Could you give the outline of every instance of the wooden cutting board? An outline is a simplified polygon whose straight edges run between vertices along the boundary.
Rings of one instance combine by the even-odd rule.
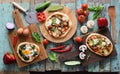
[[[13,48],[12,41],[13,43],[13,38],[15,35],[16,31],[12,31],[8,33],[8,38],[13,51],[18,65],[18,67],[23,67],[28,65],[34,63],[41,61],[47,58],[48,58],[48,57],[45,50],[44,46],[42,42],[40,43],[35,42],[32,37],[31,32],[38,32],[39,33],[38,29],[37,28],[36,24],[32,24],[27,27],[30,31],[30,32],[29,36],[25,37],[21,36],[16,36],[18,37],[16,46],[14,47]],[[40,48],[40,53],[38,57],[33,61],[29,63],[24,63],[26,62],[21,61],[17,54],[17,48],[18,44],[22,43],[20,42],[29,42],[37,44]],[[13,12],[13,16],[15,20],[15,22],[18,28],[20,27],[24,27],[23,23],[18,10],[14,10]]]
[[[63,13],[67,15],[68,15],[68,16],[71,20],[72,24],[72,28],[66,36],[62,38],[55,38],[48,34],[48,32],[45,27],[45,21],[44,23],[40,23],[40,30],[43,36],[48,40],[55,43],[60,43],[64,42],[68,40],[73,36],[76,31],[77,27],[77,20],[75,15],[71,10],[66,7],[65,6],[62,10],[56,11],[59,12]],[[48,12],[47,8],[44,12],[46,16],[46,18],[50,16],[50,15],[54,13],[55,12]]]
[[[92,52],[88,49],[87,49],[86,53],[88,58],[89,54],[91,56],[87,59],[81,61],[83,66],[86,66],[93,63],[105,60],[105,59],[116,56],[117,54],[115,47],[115,45],[111,37],[111,35],[108,28],[103,28],[105,29],[102,29],[96,32],[97,33],[101,34],[105,36],[111,40],[113,44],[113,50],[111,54],[109,56],[105,57],[100,56]],[[79,48],[79,47],[81,44],[77,44],[76,46],[76,50],[72,51],[73,52],[64,53],[59,56],[59,60],[62,61],[70,60],[71,59],[75,57],[78,57],[79,53],[80,53]],[[88,34],[83,36],[83,43],[82,44],[85,44],[86,37],[91,33]],[[92,33],[93,33],[93,32],[92,31]],[[79,58],[79,60],[80,60],[80,59]]]

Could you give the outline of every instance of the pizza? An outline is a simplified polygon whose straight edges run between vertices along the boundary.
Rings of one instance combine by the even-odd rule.
[[[45,26],[50,36],[54,37],[55,38],[60,38],[65,37],[72,27],[72,23],[68,16],[65,14],[60,12],[56,12],[54,13],[47,18],[45,24]],[[71,16],[71,18],[72,18],[72,17]]]
[[[24,62],[28,63],[33,61],[33,60],[39,56],[40,50],[39,46],[33,43],[25,42],[23,42],[19,44],[17,48],[17,54],[20,59]]]
[[[107,56],[111,54],[113,50],[113,44],[112,43],[107,37],[97,33],[91,33],[86,39],[86,44],[90,51],[91,51],[101,56]]]

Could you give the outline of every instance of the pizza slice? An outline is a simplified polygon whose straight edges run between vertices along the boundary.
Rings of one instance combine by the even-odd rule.
[[[39,46],[33,43],[25,42],[23,42],[19,44],[17,48],[17,54],[20,59],[24,62],[28,63],[31,62],[39,56],[40,50]]]
[[[61,38],[67,35],[67,34],[70,30],[72,27],[72,23],[68,16],[65,14],[60,12],[56,12],[54,13],[48,17],[45,23],[45,26],[49,34],[55,38]]]
[[[97,33],[91,33],[86,39],[86,44],[90,51],[91,51],[97,54],[98,55],[103,56],[107,56],[111,54],[113,50],[113,44],[112,43],[107,37]]]

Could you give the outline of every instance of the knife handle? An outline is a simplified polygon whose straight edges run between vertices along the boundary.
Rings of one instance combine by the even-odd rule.
[[[112,30],[114,43],[116,43],[116,29],[115,25],[114,18],[111,18]]]
[[[26,14],[26,10],[18,4],[16,2],[12,2],[13,5],[24,13]]]

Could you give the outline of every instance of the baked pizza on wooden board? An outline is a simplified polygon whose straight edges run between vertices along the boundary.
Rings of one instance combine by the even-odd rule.
[[[60,43],[64,42],[68,40],[73,36],[76,31],[77,27],[77,20],[74,13],[69,9],[66,7],[65,7],[61,10],[59,10],[55,12],[50,12],[46,9],[44,12],[46,16],[46,18],[47,18],[45,22],[41,23],[40,24],[40,30],[43,36],[48,40],[55,43]]]
[[[41,40],[41,43],[37,43],[32,37],[32,33],[31,32],[35,32],[39,33],[38,29],[36,25],[37,24],[32,24],[27,27],[28,28],[30,32],[29,35],[27,36],[18,36],[17,34],[17,42],[15,47],[13,47],[13,40],[15,35],[16,37],[16,31],[17,30],[8,32],[8,38],[13,51],[18,65],[19,68],[20,66],[20,68],[34,63],[44,60],[49,57],[47,55],[43,44]],[[17,28],[24,27],[23,22],[22,24],[22,20],[21,18],[18,10],[14,10],[13,13],[13,15],[15,20],[16,26],[19,27]],[[30,57],[25,57],[28,56]],[[24,57],[23,55],[24,53]]]
[[[97,54],[90,50],[92,49],[89,49],[89,46],[86,52],[86,58],[89,57],[88,59],[82,60],[82,65],[85,66],[86,66],[93,63],[105,60],[107,58],[112,57],[117,55],[117,54],[114,43],[111,37],[111,35],[108,28],[103,28],[105,29],[100,30],[95,33],[91,33],[84,36],[83,39],[83,44],[87,45],[86,44],[85,40],[86,42],[86,38],[90,38],[87,36],[90,36],[92,34],[99,34],[103,36],[104,36],[110,40],[110,43],[107,44],[110,45],[110,49],[109,49],[110,51],[111,52],[106,55],[97,53]],[[64,53],[59,56],[59,59],[62,61],[69,60],[72,59],[68,56],[71,56],[73,58],[79,55],[80,51],[79,50],[79,46],[81,45],[78,44],[76,45],[77,49],[71,52],[67,53],[64,54]],[[74,54],[76,55],[73,55]]]

